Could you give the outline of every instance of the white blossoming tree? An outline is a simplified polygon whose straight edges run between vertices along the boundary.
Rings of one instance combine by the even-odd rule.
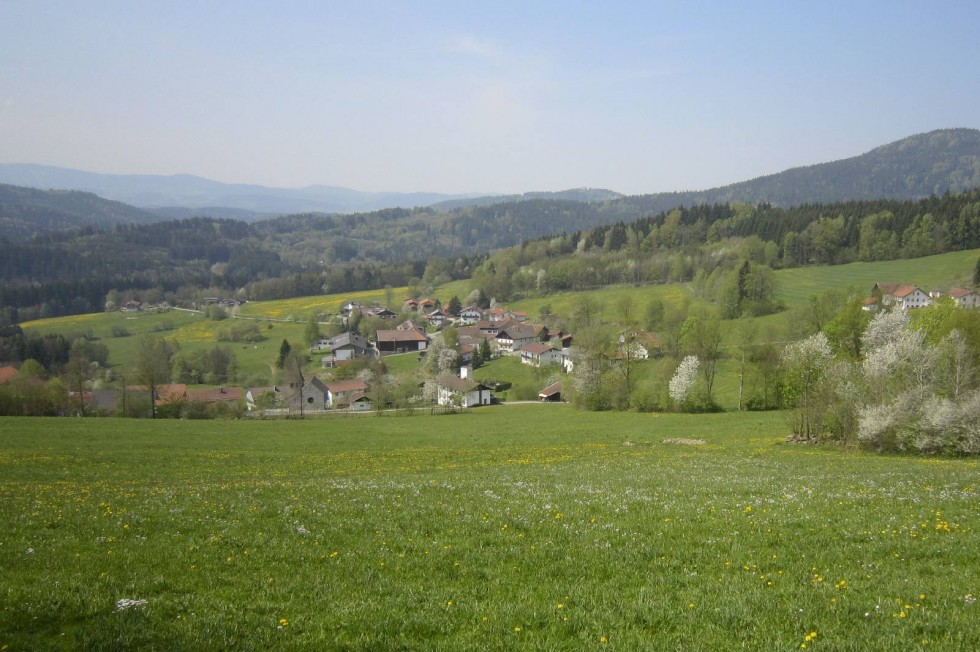
[[[700,364],[699,357],[692,355],[688,355],[681,361],[669,383],[668,387],[670,398],[679,405],[683,404],[687,398],[697,379]]]
[[[826,407],[819,385],[833,360],[833,354],[826,336],[821,331],[811,337],[789,345],[784,349],[781,359],[785,373],[785,385],[788,401],[793,407],[793,434],[799,439],[807,441],[816,439],[822,432],[823,413]]]

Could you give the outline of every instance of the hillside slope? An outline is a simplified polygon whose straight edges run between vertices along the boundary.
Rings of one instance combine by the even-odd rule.
[[[117,224],[136,223],[144,224],[162,221],[161,217],[117,201],[107,200],[90,193],[78,191],[50,191],[0,184],[0,236],[13,241],[29,239],[38,233],[84,227],[107,228]]]

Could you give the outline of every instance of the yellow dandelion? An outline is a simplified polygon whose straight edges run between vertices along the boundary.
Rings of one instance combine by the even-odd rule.
[[[556,606],[557,609],[563,609],[564,607],[563,603],[558,603]]]
[[[284,627],[288,625],[288,620],[285,618],[280,618],[278,622],[280,626]]]
[[[608,643],[608,639],[605,635],[599,637],[601,638],[599,639],[600,643],[604,643],[602,644]]]
[[[522,629],[520,626],[515,626],[514,628],[514,632],[519,633],[523,630]]]

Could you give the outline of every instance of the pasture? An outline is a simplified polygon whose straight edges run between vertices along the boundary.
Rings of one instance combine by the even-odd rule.
[[[782,414],[658,415],[578,412],[564,405],[488,407],[457,415],[337,418],[304,421],[188,422],[22,418],[0,420],[0,649],[498,649],[971,649],[980,637],[977,460],[873,455],[839,448],[787,445]]]

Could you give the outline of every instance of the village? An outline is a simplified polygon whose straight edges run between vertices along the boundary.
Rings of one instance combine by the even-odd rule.
[[[385,376],[370,371],[370,365],[394,356],[408,356],[421,365],[432,352],[441,356],[428,380],[420,372],[408,405],[455,410],[497,404],[499,383],[483,383],[474,376],[474,369],[494,359],[509,356],[530,367],[555,369],[537,393],[538,402],[566,402],[565,378],[574,371],[578,357],[573,334],[567,331],[569,320],[555,315],[541,315],[536,323],[526,313],[497,305],[485,308],[471,305],[461,309],[456,298],[445,306],[435,297],[405,298],[398,312],[376,303],[365,305],[350,300],[322,323],[328,332],[308,342],[307,365],[297,363],[282,369],[275,384],[244,388],[232,386],[196,387],[184,383],[162,382],[153,389],[153,411],[159,415],[202,416],[295,416],[366,413],[400,407],[377,385],[385,383]],[[980,308],[980,296],[970,288],[954,287],[945,292],[933,289],[926,291],[914,284],[876,282],[861,305],[867,313],[882,310],[916,310],[930,305],[944,297],[959,308]],[[127,385],[119,389],[67,390],[65,413],[114,415],[132,413],[131,407],[149,403],[150,390],[146,386]],[[617,330],[611,363],[631,363],[661,356],[664,348],[658,335],[633,326]],[[18,377],[19,370],[12,366],[0,367],[0,384]],[[235,307],[239,303],[216,298],[208,300],[205,306]],[[117,308],[123,313],[146,309],[132,300]],[[384,326],[372,329],[373,338],[363,334],[365,324]],[[347,373],[346,368],[356,368],[356,373]]]

